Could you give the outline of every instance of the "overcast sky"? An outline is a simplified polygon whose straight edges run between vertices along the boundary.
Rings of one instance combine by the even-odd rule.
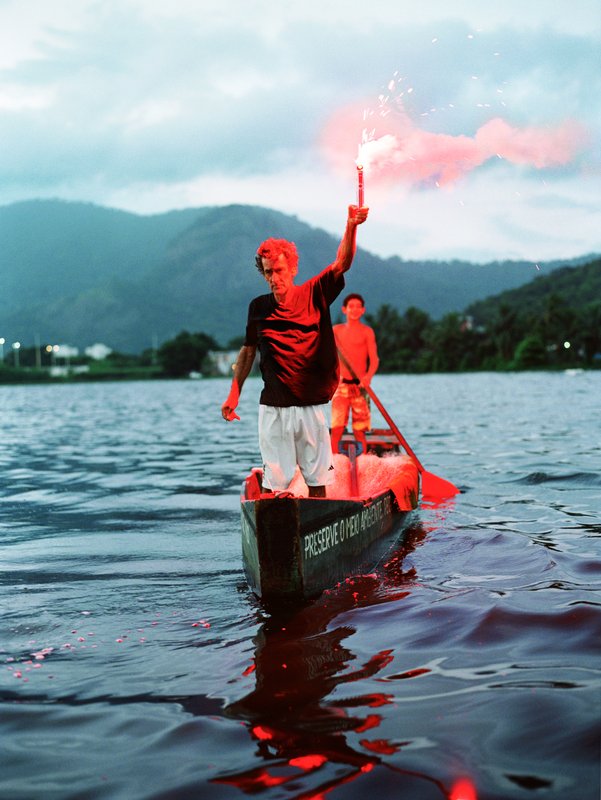
[[[355,201],[357,148],[362,138],[370,141],[365,176],[370,218],[360,231],[359,244],[380,255],[418,258],[486,260],[524,257],[536,261],[601,252],[601,46],[601,13],[599,0],[364,0],[22,0],[0,0],[0,206],[23,199],[59,197],[149,214],[183,207],[240,203],[271,207],[337,234],[342,232],[347,204]]]

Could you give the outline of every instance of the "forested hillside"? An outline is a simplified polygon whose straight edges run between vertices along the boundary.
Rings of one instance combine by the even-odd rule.
[[[522,287],[500,294],[468,307],[464,313],[448,313],[435,322],[422,309],[412,308],[401,315],[388,304],[366,318],[376,331],[381,361],[381,370],[390,372],[407,371],[421,372],[475,369],[517,369],[542,367],[601,366],[601,258],[579,267],[563,268],[550,275],[539,277]]]
[[[260,241],[271,236],[294,240],[300,252],[299,280],[315,274],[335,258],[340,237],[312,227],[294,217],[269,209],[252,206],[203,207],[150,216],[141,216],[89,204],[39,200],[0,207],[0,334],[8,341],[66,343],[82,348],[99,341],[117,350],[134,353],[175,337],[180,330],[203,331],[224,345],[243,332],[249,299],[268,289],[254,267],[254,254]],[[489,296],[527,283],[538,270],[532,262],[499,262],[479,264],[458,261],[422,262],[403,259],[400,244],[399,255],[385,260],[360,248],[347,279],[347,290],[363,293],[371,312],[388,303],[399,314],[414,306],[436,319]],[[564,262],[539,264],[542,275],[552,275]]]

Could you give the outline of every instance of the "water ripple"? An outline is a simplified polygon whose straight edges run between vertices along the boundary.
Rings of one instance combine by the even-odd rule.
[[[373,386],[426,467],[466,490],[450,503],[422,505],[416,522],[370,575],[352,577],[307,606],[266,611],[247,589],[240,555],[239,494],[242,476],[259,461],[256,432],[259,380],[248,379],[240,408],[241,423],[226,425],[219,417],[219,402],[228,392],[227,380],[0,388],[0,547],[0,706],[3,749],[0,796],[21,800],[38,796],[58,800],[92,797],[131,800],[260,796],[266,798],[336,796],[357,800],[370,791],[380,797],[447,798],[460,779],[468,779],[482,800],[510,800],[538,795],[548,800],[597,800],[601,620],[599,540],[601,449],[597,436],[601,373],[584,373],[575,381],[561,374],[526,373],[518,375],[375,376]]]

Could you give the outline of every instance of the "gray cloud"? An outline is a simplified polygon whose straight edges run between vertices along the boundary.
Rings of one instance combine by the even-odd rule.
[[[81,27],[61,21],[40,26],[35,53],[0,72],[0,203],[23,197],[68,192],[68,186],[95,185],[117,191],[132,184],[178,184],[205,175],[222,174],[242,178],[278,174],[307,161],[330,114],[350,102],[378,105],[378,94],[389,94],[388,83],[395,75],[415,91],[403,97],[404,106],[421,127],[431,131],[470,135],[492,116],[502,116],[514,125],[553,125],[569,117],[584,123],[590,134],[588,161],[601,136],[600,114],[599,31],[587,28],[584,15],[578,32],[562,33],[557,14],[545,16],[547,4],[529,4],[529,28],[519,16],[507,16],[522,4],[510,2],[506,14],[497,9],[481,32],[472,23],[479,4],[455,3],[452,19],[446,5],[434,2],[412,18],[407,4],[378,1],[360,6],[362,17],[349,13],[349,4],[302,4],[286,14],[275,1],[257,3],[195,4],[178,0],[169,7],[131,1],[87,4]],[[577,1],[572,9],[586,8]]]

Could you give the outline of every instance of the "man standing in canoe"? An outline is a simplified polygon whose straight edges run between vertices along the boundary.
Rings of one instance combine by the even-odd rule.
[[[352,426],[354,437],[363,447],[363,453],[368,452],[365,431],[371,428],[371,418],[369,400],[364,387],[368,387],[379,365],[376,340],[373,329],[360,321],[365,311],[364,299],[360,294],[352,293],[343,299],[342,309],[347,322],[335,325],[333,329],[337,346],[341,357],[340,371],[341,375],[340,383],[332,400],[332,451],[337,454],[339,442],[352,410]],[[344,360],[349,363],[353,370],[352,374]]]
[[[287,490],[298,464],[312,497],[326,497],[326,486],[333,481],[333,463],[327,417],[329,403],[339,383],[339,366],[329,307],[345,286],[344,274],[351,266],[356,250],[356,228],[367,219],[368,208],[351,205],[348,209],[347,225],[334,262],[316,276],[298,286],[293,283],[298,270],[298,255],[294,244],[283,239],[268,239],[259,246],[256,257],[256,267],[268,283],[271,293],[256,297],[249,306],[245,340],[237,359],[230,393],[222,406],[222,417],[229,421],[239,418],[235,411],[244,382],[250,372],[258,348],[264,386],[260,397],[259,420],[259,444],[263,461],[263,487],[265,491],[279,492]]]

